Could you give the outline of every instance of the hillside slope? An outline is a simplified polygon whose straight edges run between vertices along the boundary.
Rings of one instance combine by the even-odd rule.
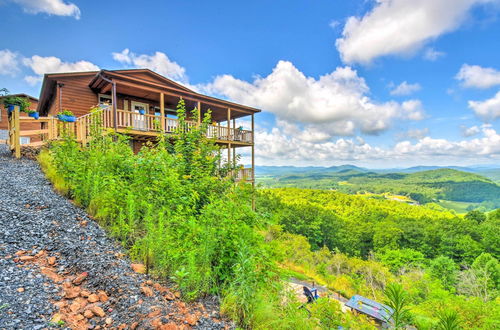
[[[278,176],[271,179],[261,180],[264,185],[270,187],[288,187],[333,189],[349,193],[369,192],[374,193],[382,193],[389,192],[394,194],[405,195],[421,203],[426,203],[438,200],[445,200],[474,203],[490,202],[496,205],[500,198],[500,186],[490,179],[477,174],[451,169],[439,169],[409,173],[380,173],[360,171],[355,169],[347,169],[332,173],[319,172],[309,173],[297,173],[293,175]]]

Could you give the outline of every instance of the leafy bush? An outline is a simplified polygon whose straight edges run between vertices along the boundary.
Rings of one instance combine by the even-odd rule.
[[[15,105],[20,107],[20,111],[22,112],[26,112],[28,111],[30,106],[31,106],[31,102],[26,98],[25,97],[11,96],[5,96],[2,100],[4,106],[11,105]]]
[[[179,129],[174,137],[163,136],[155,143],[142,148],[136,156],[132,151],[127,137],[109,132],[102,134],[97,115],[93,115],[94,123],[93,134],[88,146],[81,146],[69,136],[52,146],[49,151],[42,154],[40,161],[48,176],[56,185],[65,187],[59,191],[67,194],[96,217],[129,250],[132,257],[143,262],[150,274],[172,279],[187,299],[194,299],[207,294],[224,294],[228,300],[232,297],[234,316],[242,325],[250,326],[258,295],[273,277],[273,264],[269,259],[263,246],[263,237],[258,232],[260,222],[251,208],[250,187],[244,184],[235,186],[233,178],[227,174],[233,169],[228,163],[218,167],[220,161],[218,148],[205,134],[210,121],[208,114],[199,128],[185,129],[186,110],[182,101],[178,105]],[[198,114],[195,110],[190,116],[197,118]]]
[[[70,116],[74,116],[73,112],[67,109],[63,109],[62,111],[58,112],[58,115]]]

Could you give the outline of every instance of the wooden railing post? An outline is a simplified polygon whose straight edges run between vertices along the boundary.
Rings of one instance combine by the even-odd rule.
[[[198,113],[198,117],[197,122],[199,127],[201,124],[202,119],[201,108],[201,103],[199,100],[197,103]]]
[[[113,121],[113,126],[116,133],[117,130],[117,105],[116,86],[116,82],[113,81],[112,84],[112,97]]]
[[[254,114],[252,114],[251,117],[251,135],[252,133],[251,140],[251,163],[252,169],[251,167],[252,174],[251,172],[252,183],[252,187],[255,188],[255,160],[254,151],[255,151],[254,142],[254,135],[255,137],[254,130]],[[255,189],[254,190],[252,194],[252,209],[255,210]]]
[[[161,129],[164,134],[165,130],[165,117],[164,100],[164,94],[162,91],[160,94],[160,114],[161,118],[160,121],[161,125]]]

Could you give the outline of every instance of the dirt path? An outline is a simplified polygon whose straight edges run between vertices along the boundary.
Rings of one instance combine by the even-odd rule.
[[[153,281],[145,275],[135,272],[119,244],[106,236],[105,231],[82,210],[54,192],[36,162],[28,160],[13,160],[4,146],[0,146],[0,329],[41,329],[49,327],[65,327],[85,329],[116,328],[129,329],[177,329],[188,328],[219,329],[231,327],[227,322],[220,320],[216,300],[208,299],[202,303],[186,304],[179,299],[179,294],[170,288]]]

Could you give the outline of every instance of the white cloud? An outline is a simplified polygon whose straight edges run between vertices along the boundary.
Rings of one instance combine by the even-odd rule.
[[[476,125],[469,127],[463,125],[459,128],[461,128],[462,135],[465,137],[468,137],[476,135],[480,133],[481,131],[480,127],[476,126]]]
[[[485,68],[477,65],[473,65],[463,64],[460,70],[455,77],[457,80],[461,81],[462,86],[472,88],[479,88],[483,89],[491,87],[496,85],[500,85],[500,71],[493,68]]]
[[[71,3],[67,3],[62,0],[11,0],[18,4],[22,7],[25,12],[33,14],[44,13],[51,15],[64,16],[71,16],[78,20],[81,15],[80,9],[75,4]]]
[[[426,137],[413,144],[408,141],[404,141],[397,144],[392,151],[396,156],[401,157],[412,155],[417,155],[421,157],[471,157],[477,156],[482,157],[496,157],[500,156],[500,135],[492,128],[487,126],[482,128],[483,137],[470,140],[456,141],[449,141],[445,139],[435,139]]]
[[[405,95],[409,95],[415,92],[420,90],[421,88],[420,84],[416,83],[410,85],[407,81],[403,81],[400,85],[394,87],[390,92],[391,95],[395,95],[400,96]]]
[[[280,61],[267,77],[258,77],[252,82],[240,80],[230,75],[217,76],[212,83],[197,87],[202,91],[226,97],[237,102],[261,108],[276,114],[278,119],[296,124],[300,124],[302,128],[319,130],[332,136],[339,135],[353,135],[354,131],[358,129],[367,134],[376,134],[389,128],[394,120],[399,119],[419,120],[425,117],[421,102],[417,100],[410,100],[400,103],[392,101],[383,103],[376,103],[368,97],[369,89],[363,78],[359,77],[356,71],[349,67],[339,67],[334,71],[317,79],[306,76],[289,61]]]
[[[125,48],[122,52],[116,53],[112,53],[113,57],[115,60],[124,64],[138,68],[147,68],[169,78],[183,83],[187,83],[188,79],[184,68],[175,62],[170,60],[166,54],[162,52],[156,52],[152,55],[142,54],[136,54]]]
[[[46,73],[75,72],[86,71],[95,71],[100,70],[98,66],[90,62],[82,60],[75,62],[64,62],[60,59],[54,56],[44,57],[35,55],[30,58],[23,59],[23,63],[31,69],[36,75],[30,75],[23,78],[30,84],[34,85],[42,80],[42,76]]]
[[[377,57],[394,54],[403,55],[411,54],[420,48],[427,42],[436,38],[443,34],[454,30],[465,20],[468,12],[474,5],[491,2],[498,2],[498,0],[454,0],[452,4],[449,0],[376,0],[377,3],[374,8],[362,17],[349,17],[344,27],[342,37],[336,40],[336,45],[342,59],[346,63],[369,63]]]
[[[14,77],[17,73],[19,71],[18,62],[18,55],[15,53],[7,49],[3,49],[5,50],[0,50],[0,75],[6,75]]]
[[[329,26],[333,29],[335,29],[340,26],[341,22],[337,20],[332,20],[329,24]]]
[[[439,51],[435,50],[435,49],[431,47],[426,49],[423,55],[423,58],[429,61],[435,61],[440,58],[446,55],[446,53]]]
[[[403,133],[398,135],[398,139],[400,140],[407,139],[419,140],[422,139],[428,135],[429,131],[429,129],[428,128],[425,128],[421,129],[410,129],[407,131]]]
[[[468,101],[469,108],[471,108],[479,118],[486,122],[494,120],[500,118],[500,90],[491,98],[484,101]]]
[[[387,167],[393,167],[396,163],[401,164],[405,163],[410,164],[463,164],[467,162],[488,161],[500,159],[500,135],[489,126],[482,126],[480,130],[483,136],[469,140],[450,141],[445,139],[436,139],[425,136],[426,129],[421,130],[420,136],[414,136],[417,142],[401,141],[393,146],[383,147],[374,146],[357,137],[349,138],[339,138],[334,141],[307,141],[300,136],[287,134],[284,127],[279,123],[270,130],[260,129],[256,131],[256,160],[258,164],[275,165],[321,165],[326,166],[336,163],[355,162],[377,164]]]

